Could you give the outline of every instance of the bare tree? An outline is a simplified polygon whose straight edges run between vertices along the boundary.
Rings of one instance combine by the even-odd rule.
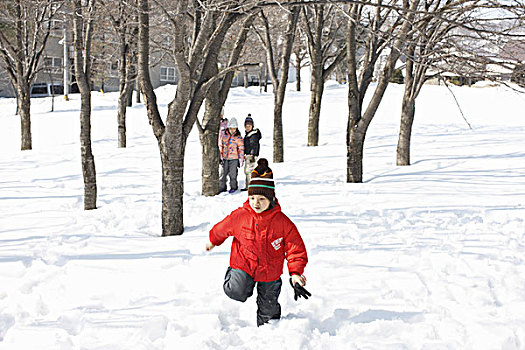
[[[265,73],[266,69],[266,53],[264,47],[261,43],[260,38],[256,35],[248,35],[245,43],[243,48],[240,61],[244,62],[253,63],[259,63],[258,76],[258,80],[260,92],[262,92],[263,85],[266,93],[267,90],[265,78],[268,79],[268,74]],[[232,32],[232,38],[225,43],[223,50],[226,52],[231,52],[233,49],[235,43],[236,37],[234,38]],[[253,11],[257,12],[257,10],[254,6]]]
[[[468,83],[474,80],[487,78],[486,67],[491,63],[500,65],[507,68],[512,66],[501,51],[508,40],[523,37],[523,27],[519,20],[523,18],[523,1],[505,4],[497,2],[478,0],[454,1],[424,0],[414,18],[413,33],[409,36],[404,54],[407,59],[404,78],[405,86],[402,105],[400,129],[397,148],[396,161],[398,166],[410,165],[410,144],[416,108],[416,100],[431,68],[435,75],[443,71],[447,71],[467,76]],[[497,16],[491,16],[494,11]],[[520,26],[522,30],[516,32]]]
[[[118,62],[119,66],[119,93],[117,118],[118,130],[118,148],[126,148],[126,107],[131,105],[132,100],[131,96],[136,75],[137,42],[138,26],[138,14],[136,6],[136,0],[129,1],[119,0],[117,2],[113,1],[110,3],[106,2],[107,7],[109,7],[108,12],[113,28],[118,39],[118,44],[119,58]]]
[[[368,127],[374,116],[383,97],[396,63],[404,47],[406,36],[411,27],[414,14],[419,4],[419,0],[404,0],[402,4],[394,14],[392,6],[384,7],[377,6],[373,9],[360,3],[349,6],[348,17],[348,27],[346,39],[348,78],[349,89],[348,96],[349,113],[347,129],[347,182],[362,183],[363,169],[362,165],[364,141]],[[390,51],[386,58],[386,62],[377,81],[377,85],[370,101],[364,110],[363,105],[364,97],[372,80],[375,65],[381,52],[389,45]],[[358,50],[359,46],[363,48],[363,56]],[[359,64],[360,57],[362,60]]]
[[[445,53],[440,49],[446,41],[448,33],[456,27],[455,23],[464,12],[458,8],[453,12],[451,11],[450,2],[444,3],[440,1],[428,0],[424,2],[420,13],[414,20],[414,30],[407,44],[404,54],[407,58],[404,81],[405,87],[402,104],[400,131],[398,140],[396,161],[397,165],[410,165],[410,141],[415,112],[415,101],[426,79],[426,72],[441,58],[439,57]],[[446,22],[443,17],[444,12],[448,12]]]
[[[95,163],[91,145],[91,89],[90,74],[91,70],[90,66],[91,62],[91,44],[93,33],[93,18],[95,10],[95,0],[71,0],[73,22],[74,40],[74,69],[77,83],[81,97],[80,122],[81,130],[80,134],[81,148],[81,155],[84,185],[84,210],[96,209],[97,189]]]
[[[17,98],[17,109],[21,119],[21,150],[32,150],[32,145],[30,107],[30,88],[38,71],[39,62],[52,29],[52,20],[61,5],[61,1],[53,0],[14,0],[0,2],[0,56],[6,69]]]
[[[201,124],[197,119],[197,125],[199,130],[202,149],[202,194],[206,196],[212,196],[219,193],[219,174],[218,170],[219,160],[219,155],[218,142],[220,123],[220,112],[224,105],[230,90],[235,71],[231,70],[221,79],[211,84],[205,102],[205,112]],[[256,14],[247,15],[242,23],[225,67],[232,67],[238,64],[247,36]],[[219,74],[218,67],[212,67],[212,74],[216,75]]]
[[[290,58],[293,46],[300,9],[298,6],[293,6],[287,10],[286,19],[286,28],[282,35],[282,46],[280,49],[280,55],[275,55],[275,49],[271,37],[271,30],[268,18],[264,12],[261,12],[261,18],[263,25],[263,33],[256,31],[266,50],[267,64],[273,87],[274,99],[274,119],[273,142],[273,163],[279,163],[284,161],[284,144],[282,118],[282,113],[289,71]],[[279,67],[275,61],[277,56],[280,60]],[[280,77],[278,74],[278,67],[280,72]]]
[[[293,63],[295,67],[296,73],[296,91],[300,92],[302,88],[301,79],[302,79],[301,72],[302,68],[306,67],[310,65],[310,61],[308,58],[307,51],[304,44],[300,40],[296,40],[294,44],[293,51],[294,56]]]
[[[175,97],[169,104],[165,123],[161,118],[148,70],[149,66],[149,23],[150,5],[148,0],[138,0],[139,14],[138,65],[140,83],[150,123],[158,142],[162,165],[162,236],[179,235],[183,233],[184,156],[187,138],[197,118],[197,114],[206,96],[207,91],[215,81],[237,67],[228,67],[216,75],[217,64],[216,57],[228,30],[236,20],[242,16],[242,10],[233,2],[207,4],[182,0],[172,4],[156,2],[170,22],[174,39],[173,50],[180,76]],[[167,5],[174,5],[173,9]]]
[[[317,146],[319,139],[319,124],[321,108],[321,103],[324,90],[324,83],[333,71],[345,57],[346,49],[342,40],[338,41],[341,26],[344,22],[339,16],[339,14],[334,12],[335,7],[332,5],[328,6],[320,4],[302,7],[302,12],[304,16],[304,30],[308,45],[308,52],[310,57],[312,70],[311,79],[311,99],[309,113],[308,136],[308,146]]]

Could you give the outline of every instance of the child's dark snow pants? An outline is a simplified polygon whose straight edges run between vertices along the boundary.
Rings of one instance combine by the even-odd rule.
[[[227,177],[229,177],[230,182],[229,182],[231,190],[238,190],[238,182],[237,180],[239,163],[239,159],[223,159],[222,171],[221,176],[219,180],[219,191],[222,192],[226,191],[227,187],[226,183],[227,181]]]
[[[282,282],[280,278],[274,281],[268,282],[255,282],[253,278],[245,272],[241,270],[228,267],[223,285],[226,295],[232,299],[239,301],[244,302],[252,295],[256,283],[257,283],[257,326],[260,326],[272,319],[279,319],[281,314],[281,308],[278,299],[282,286]]]

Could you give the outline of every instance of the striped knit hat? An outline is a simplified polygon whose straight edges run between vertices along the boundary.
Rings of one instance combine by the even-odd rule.
[[[260,158],[257,163],[257,167],[252,171],[251,175],[251,179],[248,188],[248,195],[262,195],[266,197],[271,201],[275,196],[275,184],[273,180],[273,171],[269,168],[267,159],[263,158]]]

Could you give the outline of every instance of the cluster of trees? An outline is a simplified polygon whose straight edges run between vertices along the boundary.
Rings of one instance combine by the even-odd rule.
[[[15,87],[22,125],[22,150],[31,149],[29,90],[50,31],[49,23],[58,13],[70,17],[74,35],[74,70],[81,96],[81,146],[85,191],[85,209],[96,209],[96,174],[90,136],[92,38],[100,28],[111,29],[114,46],[119,58],[120,90],[118,113],[118,147],[126,147],[125,115],[134,81],[139,82],[152,131],[157,140],[162,164],[162,236],[183,234],[184,155],[188,136],[194,126],[198,129],[202,146],[202,195],[210,196],[218,193],[218,151],[219,119],[235,74],[249,66],[265,64],[265,75],[272,81],[274,100],[273,161],[284,162],[283,107],[290,63],[299,68],[308,63],[311,67],[311,93],[307,146],[317,146],[319,141],[319,123],[324,83],[335,72],[348,83],[347,182],[363,182],[363,148],[368,127],[374,117],[399,61],[404,60],[404,92],[397,155],[397,165],[410,165],[410,141],[417,97],[431,69],[434,75],[445,69],[449,71],[469,69],[472,77],[483,77],[486,65],[495,62],[494,57],[507,40],[523,40],[524,0],[313,0],[306,1],[197,0],[0,0],[0,58]],[[179,82],[166,116],[161,116],[149,72],[153,52],[160,52],[173,60],[178,68]],[[197,114],[204,104],[205,115],[200,119]],[[364,97],[370,89],[371,97],[366,103]],[[498,64],[509,64],[499,59]],[[301,89],[299,77],[297,89]]]

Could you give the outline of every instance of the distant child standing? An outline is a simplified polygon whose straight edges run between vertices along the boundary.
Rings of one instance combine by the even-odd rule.
[[[228,123],[228,119],[224,116],[224,107],[221,111],[220,117],[219,136],[219,146],[223,135],[224,137],[227,127]]]
[[[254,128],[254,123],[250,113],[248,115],[244,122],[246,134],[244,140],[245,162],[244,170],[246,177],[245,187],[242,191],[248,190],[248,185],[250,181],[250,177],[253,170],[257,165],[257,157],[259,156],[260,142],[262,135],[258,128]]]
[[[230,193],[235,192],[238,188],[237,176],[238,174],[238,167],[243,166],[244,154],[244,142],[240,132],[239,132],[236,118],[231,118],[228,122],[224,135],[221,138],[220,151],[221,153],[222,171],[219,183],[219,192],[225,192],[227,187],[226,184],[227,176],[230,180]]]
[[[223,287],[227,296],[237,301],[245,302],[253,293],[253,289],[257,284],[257,325],[260,326],[272,319],[280,319],[281,313],[281,307],[278,301],[282,285],[281,277],[285,258],[290,276],[290,281],[295,293],[295,301],[299,297],[307,298],[312,295],[302,287],[306,284],[306,279],[302,274],[308,261],[306,249],[302,239],[296,227],[288,217],[282,212],[275,195],[275,187],[272,170],[268,166],[267,159],[261,158],[251,176],[248,192],[248,199],[243,206],[235,210],[210,230],[209,236],[210,242],[206,244],[206,249],[211,250],[214,246],[221,245],[229,236],[233,236],[230,259],[230,265],[227,270]]]
[[[228,120],[224,115],[224,108],[221,109],[220,120],[219,129],[218,146],[218,150],[220,163],[219,172],[219,179],[222,178],[223,174],[223,163],[221,155],[221,148],[222,138],[225,134],[227,129]]]

